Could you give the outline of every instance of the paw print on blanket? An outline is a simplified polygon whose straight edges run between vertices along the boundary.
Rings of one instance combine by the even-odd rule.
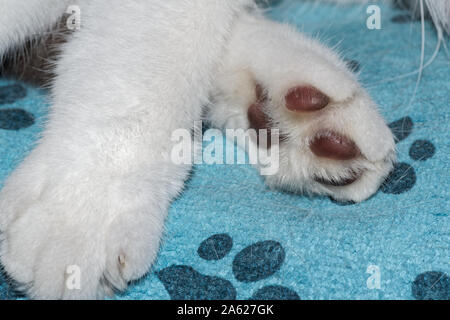
[[[27,128],[33,125],[35,121],[33,115],[26,111],[22,109],[18,108],[2,108],[2,106],[14,103],[17,101],[26,97],[27,92],[25,88],[19,84],[12,84],[14,85],[0,86],[0,129],[16,131],[22,129]]]
[[[389,194],[400,194],[408,191],[413,188],[416,182],[416,173],[413,166],[404,162],[400,162],[395,165],[394,169],[381,187],[381,192]],[[433,157],[436,151],[434,146],[429,140],[417,140],[410,146],[409,154],[410,158],[415,161],[425,161]],[[396,138],[397,143],[399,143],[407,138],[413,130],[414,125],[412,119],[409,117],[404,117],[394,122],[389,125]]]
[[[429,271],[418,275],[412,284],[412,295],[418,300],[450,300],[450,277],[445,273],[437,271]]]
[[[165,287],[172,299],[177,300],[232,300],[237,298],[236,290],[230,281],[218,277],[203,275],[190,266],[175,265],[157,272],[158,277]],[[270,240],[255,243],[240,251],[234,258],[232,265],[233,276],[239,282],[251,284],[269,278],[279,271],[285,260],[285,252],[283,246],[278,242]],[[219,261],[229,254],[233,246],[232,238],[227,234],[215,234],[201,243],[198,249],[199,256],[206,261]],[[257,290],[249,299],[258,300],[274,299],[283,300],[296,300],[300,299],[297,293],[291,289],[277,285],[270,285]]]

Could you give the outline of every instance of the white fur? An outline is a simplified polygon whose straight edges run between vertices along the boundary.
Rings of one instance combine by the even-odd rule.
[[[267,180],[269,184],[285,188],[331,195],[337,199],[361,201],[372,195],[392,167],[394,144],[392,135],[377,112],[374,104],[336,54],[290,28],[267,21],[252,9],[251,0],[154,0],[150,1],[128,0],[78,0],[82,15],[82,27],[65,46],[57,67],[57,76],[53,89],[53,105],[47,127],[39,144],[7,181],[0,195],[1,262],[10,276],[22,284],[31,298],[102,298],[111,288],[124,289],[128,281],[139,278],[148,271],[156,256],[165,218],[171,201],[181,191],[191,167],[174,165],[168,158],[173,144],[170,140],[172,131],[181,128],[191,129],[194,121],[201,118],[201,109],[212,93],[214,105],[209,113],[212,122],[222,127],[247,128],[246,111],[254,95],[254,81],[263,82],[273,100],[272,116],[282,130],[289,132],[290,140],[282,147],[281,172]],[[30,7],[31,0],[0,1],[9,16],[0,33],[0,54],[35,33],[47,30],[66,9],[60,0],[35,0]],[[341,163],[317,159],[307,148],[310,139],[322,129],[333,129],[353,138],[365,156],[365,160]],[[315,85],[336,101],[327,111],[309,120],[290,115],[283,107],[283,95],[290,87],[299,84]],[[311,180],[314,174],[330,178],[347,176],[351,168],[365,168],[368,172],[354,185],[341,188],[322,186]],[[82,273],[81,290],[70,290],[65,286],[66,268],[71,265],[80,266]]]
[[[438,30],[442,28],[450,36],[450,1],[446,0],[425,0],[426,7],[428,10]]]
[[[70,4],[76,2],[69,0],[0,0],[0,57],[9,49],[28,39],[30,36],[43,33],[50,30],[53,26],[60,18]]]

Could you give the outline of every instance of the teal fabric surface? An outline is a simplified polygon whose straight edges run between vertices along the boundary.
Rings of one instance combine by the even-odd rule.
[[[293,24],[306,33],[317,36],[331,46],[335,45],[360,73],[361,81],[374,97],[398,138],[399,164],[376,196],[361,204],[341,204],[322,197],[311,198],[269,190],[252,167],[245,165],[197,165],[184,193],[171,207],[161,251],[152,271],[143,279],[131,285],[128,290],[115,299],[266,299],[450,299],[450,236],[449,209],[450,185],[449,168],[450,108],[449,104],[450,72],[449,58],[443,48],[434,61],[424,72],[415,99],[411,102],[418,75],[388,80],[418,69],[420,63],[421,43],[421,21],[411,21],[403,11],[381,4],[382,30],[366,29],[366,6],[337,6],[285,0],[280,2],[267,13],[273,19]],[[0,184],[32,147],[38,136],[48,110],[46,92],[10,81],[0,80]],[[428,60],[438,43],[434,27],[427,21],[425,55]],[[0,278],[0,299],[18,298],[5,278]],[[20,88],[26,88],[26,97]]]

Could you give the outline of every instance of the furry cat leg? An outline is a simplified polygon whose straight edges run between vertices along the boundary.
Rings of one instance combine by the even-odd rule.
[[[128,281],[138,278],[147,272],[156,255],[169,203],[181,190],[190,168],[173,164],[169,157],[172,146],[170,138],[173,130],[182,128],[191,129],[194,121],[200,118],[202,105],[207,100],[215,68],[219,61],[234,20],[248,1],[199,0],[179,1],[143,1],[98,0],[81,2],[82,27],[64,48],[56,70],[57,75],[53,90],[53,104],[47,127],[38,146],[9,178],[0,194],[1,262],[10,276],[22,284],[32,298],[100,298],[112,287],[123,289]],[[66,285],[72,270],[79,270],[80,288]]]

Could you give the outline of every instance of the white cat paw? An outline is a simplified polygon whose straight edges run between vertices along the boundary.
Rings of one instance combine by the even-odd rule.
[[[102,298],[116,290],[124,290],[128,282],[142,277],[149,269],[157,253],[164,220],[163,206],[159,207],[148,202],[144,203],[134,190],[127,190],[126,178],[110,179],[105,180],[103,174],[96,175],[94,169],[88,174],[83,174],[75,168],[53,167],[43,158],[37,159],[33,154],[25,162],[11,177],[0,194],[0,217],[1,237],[0,260],[5,270],[31,298],[42,299],[93,299]]]
[[[337,200],[361,202],[373,195],[392,169],[396,158],[394,138],[386,123],[379,113],[374,102],[341,65],[335,67],[328,65],[304,66],[299,62],[286,72],[287,67],[263,66],[272,76],[258,77],[248,69],[237,70],[223,75],[219,78],[213,106],[209,111],[208,116],[213,125],[224,128],[266,130],[270,133],[274,129],[279,129],[280,134],[279,149],[279,169],[275,174],[265,177],[269,186],[295,192],[328,195]],[[305,77],[303,70],[318,70],[315,77]],[[320,78],[326,79],[321,84]],[[268,140],[269,148],[272,142]]]

